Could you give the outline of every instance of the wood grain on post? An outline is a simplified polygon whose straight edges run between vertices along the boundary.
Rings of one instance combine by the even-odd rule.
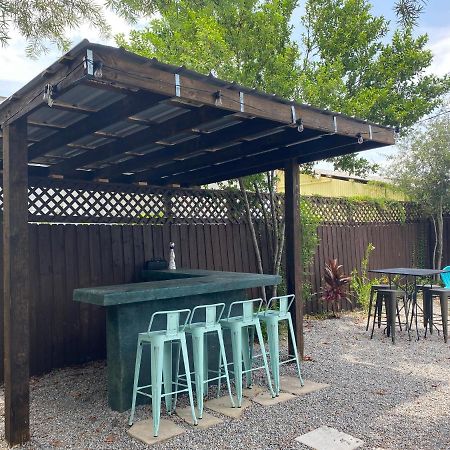
[[[4,373],[5,395],[5,435],[7,442],[11,445],[20,444],[29,440],[30,435],[29,424],[29,307],[28,226],[28,193],[27,124],[26,120],[22,118],[4,127],[3,155],[3,195],[4,209],[3,228],[4,250]]]
[[[302,358],[304,354],[303,321],[302,275],[301,235],[300,230],[300,208],[299,210],[300,197],[299,164],[292,159],[285,164],[285,216],[286,226],[285,230],[286,254],[286,282],[287,294],[295,294],[295,301],[291,309],[291,312],[297,345],[298,350]],[[292,342],[289,342],[289,351],[292,355]]]

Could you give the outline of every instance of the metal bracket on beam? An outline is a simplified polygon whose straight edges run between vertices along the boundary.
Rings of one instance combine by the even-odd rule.
[[[175,75],[175,95],[178,97],[182,96],[181,95],[181,91],[180,76],[177,72]]]
[[[371,141],[373,137],[372,128],[372,127],[369,123],[369,138]]]
[[[44,101],[46,101],[49,107],[52,107],[54,102],[54,95],[56,92],[56,86],[55,86],[51,84],[47,84],[44,89],[43,98]]]
[[[296,114],[295,107],[294,105],[291,105],[291,109],[292,121],[293,124],[296,124],[297,120]]]
[[[93,55],[93,51],[89,49],[86,50],[86,55],[84,58],[84,67],[86,70],[88,75],[94,75],[94,66]]]
[[[337,117],[335,116],[333,116],[334,129],[334,133],[337,134],[338,129],[337,124]]]
[[[245,111],[244,104],[244,92],[239,92],[240,111],[240,112],[244,112]]]

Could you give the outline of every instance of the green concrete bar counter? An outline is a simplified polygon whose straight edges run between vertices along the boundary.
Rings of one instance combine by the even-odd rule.
[[[228,305],[234,301],[248,299],[246,290],[255,287],[277,285],[281,280],[281,276],[243,273],[197,270],[148,270],[142,271],[143,282],[110,286],[76,289],[73,296],[73,300],[107,307],[107,327],[108,403],[113,410],[124,411],[131,407],[131,400],[137,337],[138,333],[146,331],[152,314],[157,311],[187,308],[191,309],[198,305],[222,302]],[[142,370],[140,385],[146,382],[149,384],[150,374]],[[142,367],[150,367],[149,360],[143,358]],[[209,353],[214,354],[214,349],[209,348]]]

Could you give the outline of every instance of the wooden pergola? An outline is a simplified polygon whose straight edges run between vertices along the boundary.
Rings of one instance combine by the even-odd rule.
[[[188,70],[141,57],[119,49],[83,41],[0,105],[1,141],[3,152],[4,335],[5,429],[7,441],[12,445],[29,440],[29,322],[28,189],[32,182],[45,186],[79,184],[108,186],[146,185],[190,187],[231,179],[278,168],[285,169],[286,271],[288,292],[297,294],[294,315],[298,346],[303,350],[300,235],[299,228],[299,164],[393,144],[393,129],[284,99]]]

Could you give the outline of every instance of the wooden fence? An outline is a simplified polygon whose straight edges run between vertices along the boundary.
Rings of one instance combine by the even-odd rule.
[[[30,307],[31,327],[31,374],[42,374],[52,369],[89,360],[103,358],[105,354],[105,311],[100,307],[72,302],[72,293],[75,288],[137,281],[145,259],[168,258],[169,242],[175,241],[178,267],[251,272],[257,271],[248,224],[149,225],[112,225],[30,224],[31,303]],[[311,292],[319,292],[324,264],[328,258],[337,257],[347,272],[359,265],[369,242],[376,246],[371,258],[371,267],[408,265],[429,262],[430,246],[428,237],[429,227],[427,221],[415,223],[376,225],[322,225],[318,230],[320,241],[310,273],[306,280],[311,286]],[[305,312],[321,312],[327,308],[316,294],[305,305]],[[262,243],[264,267],[269,265],[268,247],[264,233],[260,233]],[[447,263],[450,255],[450,247],[447,236],[445,246]],[[450,231],[450,220],[446,220],[446,237]],[[3,349],[0,345],[0,361],[3,361]],[[0,304],[0,315],[4,305]],[[255,291],[251,295],[260,295]]]

